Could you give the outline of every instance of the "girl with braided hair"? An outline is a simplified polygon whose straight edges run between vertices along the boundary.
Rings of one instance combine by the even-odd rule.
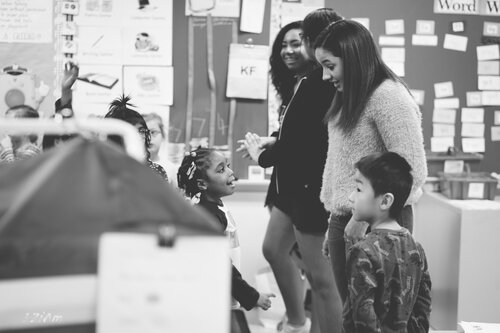
[[[222,197],[228,196],[234,193],[236,178],[223,154],[213,149],[200,147],[186,154],[178,170],[177,179],[178,185],[189,199],[199,195],[199,201],[196,205],[206,210],[220,223],[229,239],[231,250],[230,255],[232,262],[232,294],[233,298],[232,309],[237,309],[241,306],[247,310],[257,307],[267,310],[271,305],[270,298],[276,295],[260,293],[248,284],[242,277],[239,271],[240,261],[240,250],[235,221],[221,200]]]

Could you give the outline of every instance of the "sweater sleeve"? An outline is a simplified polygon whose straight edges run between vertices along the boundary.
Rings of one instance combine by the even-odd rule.
[[[391,82],[390,84],[386,84],[373,96],[373,100],[370,107],[375,125],[387,150],[398,153],[407,160],[412,168],[413,183],[412,190],[408,199],[407,204],[415,203],[418,199],[421,193],[421,188],[424,183],[427,176],[427,164],[425,154],[421,121],[421,114],[417,105],[405,87],[398,83]]]
[[[232,295],[246,310],[250,310],[255,307],[260,296],[259,292],[248,284],[242,277],[241,273],[238,270],[233,264],[232,266]]]

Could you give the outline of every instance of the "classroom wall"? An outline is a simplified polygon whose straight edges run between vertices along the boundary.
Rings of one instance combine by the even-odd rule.
[[[434,1],[396,0],[380,0],[376,1],[356,0],[326,0],[326,6],[333,8],[348,18],[365,17],[370,19],[370,28],[376,41],[385,33],[385,19],[405,19],[406,60],[405,65],[406,74],[404,78],[410,88],[425,91],[425,103],[421,106],[425,143],[429,150],[432,133],[432,118],[435,83],[449,81],[453,82],[454,96],[459,98],[461,107],[466,106],[466,91],[477,91],[477,67],[476,46],[481,45],[483,21],[499,22],[499,16],[433,14]],[[187,62],[188,19],[185,15],[185,1],[174,0],[173,5],[173,55],[174,77],[174,101],[170,113],[170,128],[169,141],[175,143],[182,143],[186,142],[187,77],[188,73]],[[28,68],[52,88],[39,109],[50,114],[53,109],[54,96],[56,72],[54,57],[55,48],[53,44],[0,43],[0,68],[16,63]],[[213,32],[214,40],[214,68],[216,80],[216,100],[217,120],[214,145],[226,145],[228,140],[229,99],[225,97],[228,55],[233,26],[239,27],[238,19],[214,18]],[[194,96],[192,137],[208,137],[208,127],[210,96],[207,69],[206,18],[193,18],[194,32]],[[237,107],[233,139],[235,141],[243,137],[246,132],[251,131],[263,135],[268,135],[268,105],[266,100],[237,99]],[[500,110],[500,106],[495,107],[485,107],[485,133],[486,151],[479,167],[483,171],[500,171],[500,141],[491,142],[490,129],[493,124],[494,110]],[[411,45],[411,37],[414,33],[417,20],[435,20],[435,33],[439,39],[438,47],[416,46]],[[469,38],[466,52],[448,50],[443,48],[444,33],[451,33],[451,25],[453,21],[465,21],[465,32],[459,34]],[[270,14],[271,0],[266,2],[262,34],[253,34],[237,32],[237,43],[245,43],[251,37],[255,45],[268,45],[274,36],[269,36]],[[240,178],[247,178],[249,165],[254,163],[242,159],[233,151],[233,169]],[[461,132],[460,109],[457,113],[455,146],[461,148]],[[56,4],[58,0],[53,0],[52,4]]]
[[[435,82],[453,81],[454,96],[459,98],[461,107],[466,107],[466,91],[477,91],[477,69],[476,46],[481,45],[483,21],[499,22],[499,17],[485,16],[441,14],[433,14],[433,1],[397,0],[380,0],[376,1],[356,0],[326,0],[326,6],[335,9],[347,18],[363,17],[370,18],[370,28],[377,43],[380,35],[385,35],[385,19],[405,19],[405,31],[404,36],[406,45],[405,80],[411,89],[425,90],[425,103],[421,106],[425,145],[430,150],[430,139],[432,135],[432,118]],[[175,1],[174,10],[174,27],[175,98],[171,114],[171,124],[176,128],[175,135],[182,133],[185,121],[187,72],[186,67],[187,18],[183,15],[184,3]],[[267,101],[254,101],[238,99],[237,112],[234,133],[235,140],[241,138],[248,130],[264,135],[268,132]],[[207,109],[209,102],[205,57],[204,28],[200,26],[195,28],[196,38],[196,105],[195,110],[197,117],[208,117]],[[216,56],[217,61],[216,65],[218,89],[218,111],[226,117],[228,112],[228,100],[224,98],[227,62],[230,38],[230,26],[222,24],[214,29],[217,34],[217,46],[215,50],[220,57]],[[500,106],[496,107],[484,107],[485,139],[486,151],[479,167],[483,171],[500,171],[500,141],[491,142],[490,128],[493,124],[493,110],[500,110]],[[434,47],[411,45],[412,34],[415,34],[416,20],[435,20],[435,33],[438,37],[438,46]],[[448,50],[443,48],[444,34],[452,33],[450,24],[455,21],[465,21],[465,33],[458,33],[469,38],[466,52]],[[238,33],[238,41],[243,44],[249,36],[253,38],[255,44],[269,44],[269,13],[270,1],[266,1],[266,8],[263,33],[259,34],[248,34]],[[249,161],[240,159],[236,153],[233,162],[234,169],[241,178],[246,178]],[[455,128],[455,146],[461,148],[461,131],[460,110],[457,110],[457,118]],[[218,131],[215,144],[225,144],[226,140],[223,131]],[[170,139],[181,143],[184,139],[183,134],[174,139],[172,134]],[[207,135],[206,129],[199,133]]]

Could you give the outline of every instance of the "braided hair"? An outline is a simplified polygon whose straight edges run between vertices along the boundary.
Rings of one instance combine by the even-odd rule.
[[[190,152],[186,153],[178,170],[177,177],[179,188],[183,190],[186,196],[192,198],[197,194],[201,192],[199,188],[197,180],[202,179],[206,177],[206,169],[208,169],[211,163],[210,156],[215,150],[210,148],[205,148],[199,147]]]

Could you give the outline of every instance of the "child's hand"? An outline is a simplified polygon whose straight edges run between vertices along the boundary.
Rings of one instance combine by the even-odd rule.
[[[268,310],[271,306],[271,297],[276,297],[276,295],[272,293],[261,293],[257,302],[257,306],[263,309],[264,310]]]
[[[73,62],[69,61],[65,65],[63,77],[61,85],[62,90],[63,89],[71,89],[77,78],[79,73],[79,68],[77,64]]]
[[[4,149],[12,148],[12,143],[11,139],[9,135],[5,135],[0,141],[0,146]]]

